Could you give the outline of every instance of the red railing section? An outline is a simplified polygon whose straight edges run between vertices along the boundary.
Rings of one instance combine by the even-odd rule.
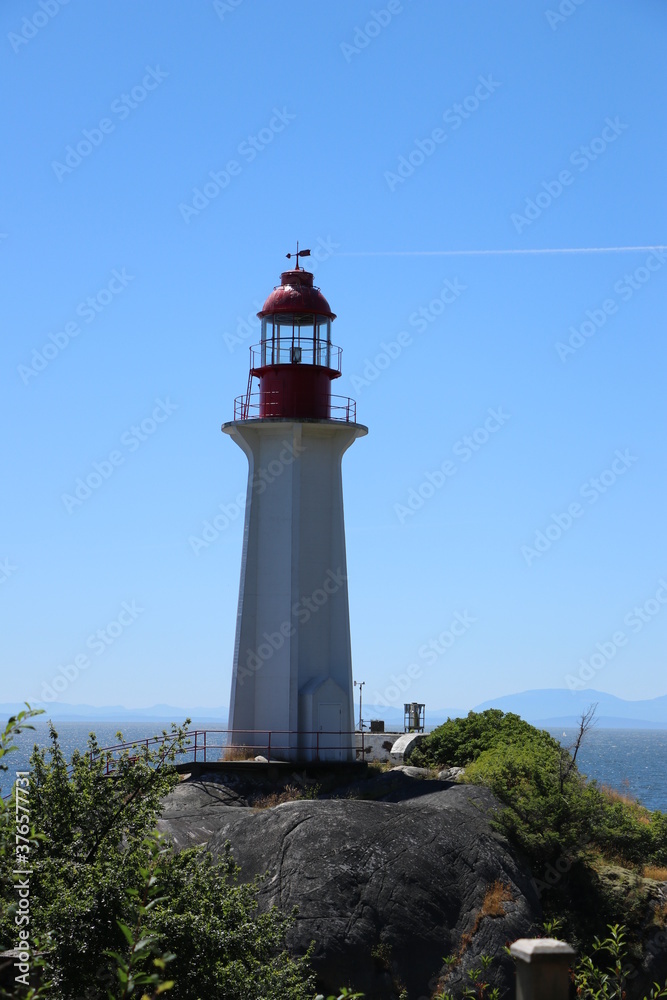
[[[270,409],[270,397],[274,395],[278,404],[282,399],[282,393],[263,393],[260,409],[260,392],[249,393],[234,398],[234,420],[241,421],[260,417],[262,410],[267,409],[267,396]],[[356,401],[348,397],[336,395],[330,395],[330,414],[329,419],[343,422],[356,423]]]

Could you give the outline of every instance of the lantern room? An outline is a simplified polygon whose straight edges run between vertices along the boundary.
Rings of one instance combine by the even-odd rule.
[[[331,382],[341,375],[341,349],[331,343],[331,324],[336,318],[323,294],[313,283],[313,274],[298,266],[298,256],[296,267],[281,274],[281,284],[272,291],[258,315],[261,321],[261,343],[250,348],[250,371],[246,395],[235,400],[235,419],[245,420],[254,418],[313,419],[337,419],[356,423],[356,403],[348,398],[331,395]]]

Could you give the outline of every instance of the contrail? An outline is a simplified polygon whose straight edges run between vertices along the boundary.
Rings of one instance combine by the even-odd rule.
[[[612,253],[663,251],[667,250],[667,246],[661,245],[652,245],[649,246],[593,247],[583,248],[570,248],[492,249],[415,251],[370,251],[342,252],[335,256],[463,256],[555,254]]]

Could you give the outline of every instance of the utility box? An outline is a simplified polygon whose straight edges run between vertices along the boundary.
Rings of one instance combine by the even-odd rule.
[[[424,732],[425,710],[425,704],[415,703],[406,703],[404,706],[404,732]]]
[[[384,733],[384,720],[370,720],[370,733]]]

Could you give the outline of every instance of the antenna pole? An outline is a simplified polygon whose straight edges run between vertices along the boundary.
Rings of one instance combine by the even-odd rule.
[[[354,681],[354,686],[359,686],[360,690],[359,720],[359,731],[362,732],[363,731],[362,710],[363,687],[366,682],[360,682]]]

